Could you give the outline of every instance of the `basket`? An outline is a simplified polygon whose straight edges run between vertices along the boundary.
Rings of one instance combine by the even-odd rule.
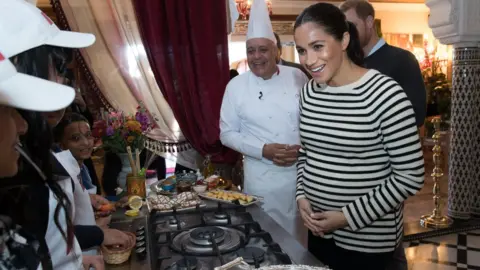
[[[106,246],[102,245],[101,248],[103,255],[104,261],[108,264],[121,264],[127,261],[129,258],[131,254],[131,250],[132,250],[136,243],[135,243],[136,238],[134,234],[130,232],[123,232],[133,239],[132,244],[128,247],[124,249],[120,250],[113,250],[109,248]]]

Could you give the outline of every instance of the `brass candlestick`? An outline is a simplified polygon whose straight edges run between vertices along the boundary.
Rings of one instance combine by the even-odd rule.
[[[434,135],[432,137],[434,143],[433,152],[433,157],[434,167],[433,171],[431,175],[433,178],[434,183],[433,190],[433,194],[434,208],[432,214],[428,215],[423,215],[420,220],[420,224],[422,227],[434,229],[446,228],[450,226],[453,221],[449,217],[442,215],[442,206],[440,190],[439,182],[444,174],[442,168],[442,157],[441,136],[440,126],[441,122],[441,118],[436,118],[432,120],[435,131]]]

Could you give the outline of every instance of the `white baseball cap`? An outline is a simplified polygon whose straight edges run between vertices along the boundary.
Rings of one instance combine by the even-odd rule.
[[[0,0],[0,104],[22,109],[38,111],[55,111],[66,107],[72,103],[75,96],[75,92],[73,88],[36,77],[18,73],[15,67],[8,58],[33,48],[43,45],[48,45],[72,48],[81,48],[89,46],[95,42],[95,35],[66,31],[62,31],[52,22],[50,18],[39,9],[24,0]]]
[[[0,0],[0,47],[4,56],[11,57],[28,50],[43,45],[49,45],[70,48],[83,48],[92,45],[95,41],[95,36],[91,34],[66,31],[61,31],[45,13],[30,3],[23,0]]]

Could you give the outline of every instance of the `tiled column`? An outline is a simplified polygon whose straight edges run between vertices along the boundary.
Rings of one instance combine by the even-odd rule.
[[[426,4],[430,9],[429,24],[436,38],[444,44],[450,44],[454,46],[452,84],[451,128],[450,143],[448,197],[448,215],[453,218],[462,219],[469,219],[473,214],[480,215],[480,48],[480,0],[463,0],[459,1],[445,0],[427,0]]]

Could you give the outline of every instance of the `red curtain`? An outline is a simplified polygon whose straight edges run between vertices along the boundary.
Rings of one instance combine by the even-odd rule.
[[[229,71],[228,50],[226,1],[214,0],[134,0],[137,18],[144,46],[157,82],[165,98],[170,105],[184,135],[194,148],[203,155],[211,155],[212,162],[227,163],[234,163],[238,157],[237,153],[221,145],[219,138],[219,122],[220,108],[225,88],[229,80]]]

